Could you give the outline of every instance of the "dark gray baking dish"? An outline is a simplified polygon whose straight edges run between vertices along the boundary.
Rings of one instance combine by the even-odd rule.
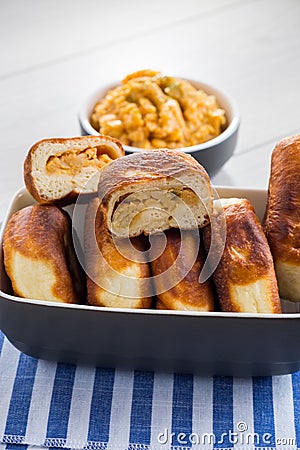
[[[10,294],[10,285],[3,267],[3,257],[1,253],[0,306],[0,327],[14,346],[30,356],[52,360],[75,363],[84,363],[107,367],[119,367],[152,370],[174,371],[207,375],[226,375],[239,376],[288,374],[300,369],[300,316],[298,312],[298,304],[282,301],[284,314],[277,315],[228,313],[216,312],[210,313],[152,310],[131,310],[96,307],[79,305],[70,305],[18,298]],[[266,191],[262,190],[218,187],[217,191],[221,197],[246,197],[252,202],[258,215],[262,217],[266,200]],[[1,240],[7,220],[13,212],[34,202],[24,188],[14,198],[2,227]]]

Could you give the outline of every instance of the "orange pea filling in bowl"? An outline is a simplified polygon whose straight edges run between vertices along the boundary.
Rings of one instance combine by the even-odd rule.
[[[201,89],[197,89],[188,80],[167,76],[151,70],[144,70],[129,75],[123,79],[120,85],[108,91],[104,98],[97,102],[90,117],[91,124],[96,131],[119,139],[124,145],[146,149],[169,148],[179,148],[192,146],[206,142],[220,135],[227,125],[226,113],[218,104],[215,96],[208,94]]]

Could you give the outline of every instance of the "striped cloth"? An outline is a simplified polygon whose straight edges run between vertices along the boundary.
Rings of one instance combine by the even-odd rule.
[[[180,450],[193,448],[216,449],[261,449],[281,448],[286,450],[300,448],[300,373],[277,377],[252,378],[212,377],[107,369],[62,364],[33,359],[19,352],[0,333],[0,449],[22,450],[44,448],[131,450]]]

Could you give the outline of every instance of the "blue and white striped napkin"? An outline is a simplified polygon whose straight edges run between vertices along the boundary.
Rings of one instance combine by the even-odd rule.
[[[56,363],[33,359],[19,352],[0,333],[0,449],[21,450],[39,447],[96,450],[174,450],[181,449],[261,449],[281,448],[286,450],[300,448],[300,373],[286,376],[242,379],[229,377],[202,377],[198,376],[95,368]]]

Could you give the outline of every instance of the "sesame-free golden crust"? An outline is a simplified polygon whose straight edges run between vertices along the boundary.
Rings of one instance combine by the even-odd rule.
[[[144,292],[146,292],[148,283],[151,275],[149,266],[146,261],[139,263],[126,258],[118,250],[114,240],[106,225],[105,215],[105,211],[100,203],[98,198],[94,198],[89,204],[86,214],[85,229],[85,248],[86,264],[88,304],[98,306],[108,306],[105,299],[109,298],[103,285],[103,280],[110,278],[113,284],[113,278],[122,277],[122,274],[130,271],[139,281],[140,298],[128,298],[124,295],[120,296],[115,295],[116,299],[122,303],[121,307],[142,308],[151,308],[152,298],[144,296]],[[140,251],[145,251],[144,237],[138,237],[131,240],[133,247]],[[115,273],[111,272],[110,267]],[[103,258],[100,257],[99,251]],[[114,306],[119,306],[119,303]]]
[[[268,198],[264,222],[264,229],[271,248],[274,260],[284,262],[298,266],[300,265],[300,133],[282,140],[276,145],[272,154],[271,169],[268,192]]]
[[[169,308],[164,305],[162,301],[158,298],[156,298],[155,303],[155,309],[160,310],[168,310]]]
[[[181,151],[162,149],[135,153],[116,160],[102,170],[100,175],[99,184],[99,197],[105,206],[113,192],[134,183],[137,187],[138,184],[142,185],[148,182],[164,179],[175,178],[188,171],[193,171],[198,174],[206,180],[208,184],[210,183],[208,175],[204,168],[191,156]]]
[[[12,283],[14,291],[17,296],[24,297],[24,293],[19,290],[18,286],[27,282],[27,280],[21,280],[15,278],[22,277],[22,273],[17,274],[16,269],[13,265],[14,257],[18,253],[33,262],[40,262],[48,266],[55,278],[55,282],[53,286],[48,286],[54,297],[65,303],[80,303],[81,299],[75,289],[74,283],[78,274],[71,273],[70,250],[66,247],[70,245],[71,237],[71,223],[69,215],[55,206],[43,205],[34,205],[25,208],[15,213],[10,219],[6,227],[3,240],[4,262],[6,271]],[[34,280],[37,284],[39,280]]]
[[[36,185],[32,171],[32,159],[35,152],[41,144],[47,144],[51,145],[56,144],[64,144],[71,141],[75,146],[80,144],[84,141],[88,140],[91,146],[98,141],[100,137],[102,139],[108,144],[113,143],[117,146],[118,150],[113,149],[114,157],[119,158],[125,154],[122,144],[117,140],[111,137],[102,135],[97,136],[87,136],[68,138],[50,138],[41,140],[34,144],[29,150],[24,162],[24,181],[27,189],[34,199],[38,202],[44,204],[53,204],[61,206],[71,204],[78,197],[79,193],[76,187],[66,195],[64,197],[50,200],[42,197],[36,187]]]
[[[24,174],[24,182],[26,187],[28,191],[36,201],[39,201],[42,203],[40,200],[40,196],[35,186],[35,183],[32,174],[32,155],[34,151],[38,144],[38,143],[33,146],[32,146],[27,155],[24,162],[24,166],[23,170]]]
[[[156,292],[158,300],[156,307],[160,309],[186,310],[203,311],[214,311],[214,301],[211,280],[199,284],[199,277],[205,261],[204,249],[200,244],[200,240],[195,237],[195,231],[182,231],[175,229],[170,229],[165,232],[166,240],[166,245],[163,251],[159,257],[151,262],[151,267],[155,285],[159,292]],[[195,252],[196,260],[192,262],[192,247]],[[158,282],[156,277],[162,275],[161,281]],[[155,248],[155,240],[151,242]],[[199,248],[194,247],[199,245]]]
[[[281,313],[281,308],[273,261],[269,246],[260,223],[250,202],[246,199],[238,199],[238,201],[232,203],[224,206],[223,210],[225,215],[226,225],[226,238],[225,247],[219,263],[213,275],[213,279],[215,284],[221,309],[230,312],[240,312],[239,307],[232,298],[232,287],[236,286],[245,287],[249,286],[260,280],[265,280],[267,288],[267,298],[260,299],[264,302],[267,302],[272,312],[277,313]],[[211,233],[210,224],[203,229],[203,237],[206,250],[209,250],[211,243]]]

